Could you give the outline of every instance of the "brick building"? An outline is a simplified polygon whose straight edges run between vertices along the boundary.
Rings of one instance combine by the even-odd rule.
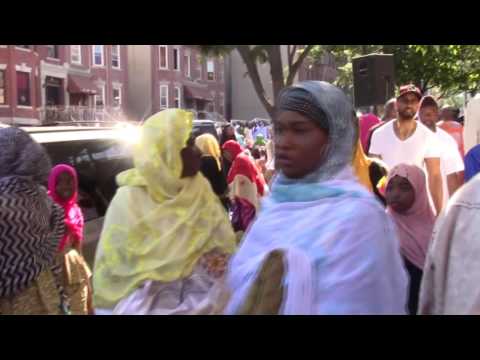
[[[220,58],[214,58],[202,59],[198,50],[194,46],[180,45],[128,45],[128,52],[129,65],[128,70],[129,81],[128,92],[128,104],[127,108],[129,117],[136,119],[144,119],[154,113],[166,108],[182,108],[195,111],[198,118],[209,118],[214,120],[223,118],[225,110],[225,98],[224,61]]]
[[[121,45],[0,45],[0,122],[23,125],[38,125],[58,121],[87,120],[121,116],[126,99],[127,75],[126,66],[128,62],[126,47]]]

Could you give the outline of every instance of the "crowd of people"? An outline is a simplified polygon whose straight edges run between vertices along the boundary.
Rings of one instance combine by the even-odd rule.
[[[224,125],[218,139],[212,134],[195,135],[192,113],[179,109],[166,109],[150,117],[141,127],[141,136],[133,151],[134,167],[117,175],[118,190],[107,209],[92,271],[82,256],[84,225],[82,210],[77,204],[78,182],[76,170],[66,163],[53,166],[45,150],[20,128],[0,128],[0,153],[3,160],[0,174],[0,314],[47,314],[150,315],[171,314],[480,314],[476,275],[480,270],[477,222],[480,212],[480,147],[474,147],[465,154],[462,125],[454,108],[440,108],[433,96],[424,96],[413,84],[400,87],[398,97],[387,102],[382,120],[372,113],[359,116],[342,90],[326,82],[306,81],[283,89],[276,102],[273,127],[261,121],[241,126]]]

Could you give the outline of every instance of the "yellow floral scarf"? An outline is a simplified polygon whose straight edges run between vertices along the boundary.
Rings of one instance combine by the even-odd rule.
[[[208,182],[200,173],[193,177],[180,179],[182,170],[181,149],[185,147],[192,128],[192,113],[177,109],[169,109],[161,112],[148,119],[142,127],[140,141],[134,150],[134,168],[118,175],[117,180],[120,186],[107,212],[97,252],[93,277],[95,307],[111,309],[122,299],[130,294],[146,280],[169,282],[189,276],[200,258],[205,254],[215,249],[227,254],[233,253],[236,246],[236,238],[224,209],[218,199],[212,191]]]

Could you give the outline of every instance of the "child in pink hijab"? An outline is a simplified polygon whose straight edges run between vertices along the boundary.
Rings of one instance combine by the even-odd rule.
[[[58,256],[63,258],[63,274],[65,290],[70,300],[71,313],[75,315],[85,315],[94,313],[91,282],[92,273],[82,255],[82,244],[83,238],[84,220],[81,208],[77,205],[78,191],[78,180],[76,170],[69,165],[61,164],[54,167],[50,174],[48,184],[48,193],[51,198],[64,209],[65,234],[59,245],[58,252]]]
[[[422,169],[413,165],[400,164],[392,169],[389,174],[386,192],[387,211],[391,216],[396,224],[397,230],[400,242],[400,251],[404,260],[405,265],[410,275],[409,303],[408,305],[410,314],[416,314],[417,310],[420,287],[426,255],[432,235],[435,219],[434,214],[428,199],[426,177]]]
[[[78,182],[76,170],[69,165],[61,164],[54,167],[49,177],[48,186],[48,193],[54,201],[64,209],[65,217],[66,232],[59,245],[59,251],[64,251],[67,245],[74,247],[79,252],[81,252],[81,245],[83,238],[84,217],[81,210],[77,203],[78,191]]]

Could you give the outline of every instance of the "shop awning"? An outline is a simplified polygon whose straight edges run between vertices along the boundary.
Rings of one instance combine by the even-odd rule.
[[[204,88],[200,87],[188,86],[184,86],[184,96],[188,98],[205,100],[210,101],[214,100],[213,99],[209,92],[207,87]]]
[[[68,75],[68,82],[67,89],[69,93],[76,94],[91,94],[93,95],[97,93],[97,89],[93,82],[91,77],[87,77],[76,75]]]

